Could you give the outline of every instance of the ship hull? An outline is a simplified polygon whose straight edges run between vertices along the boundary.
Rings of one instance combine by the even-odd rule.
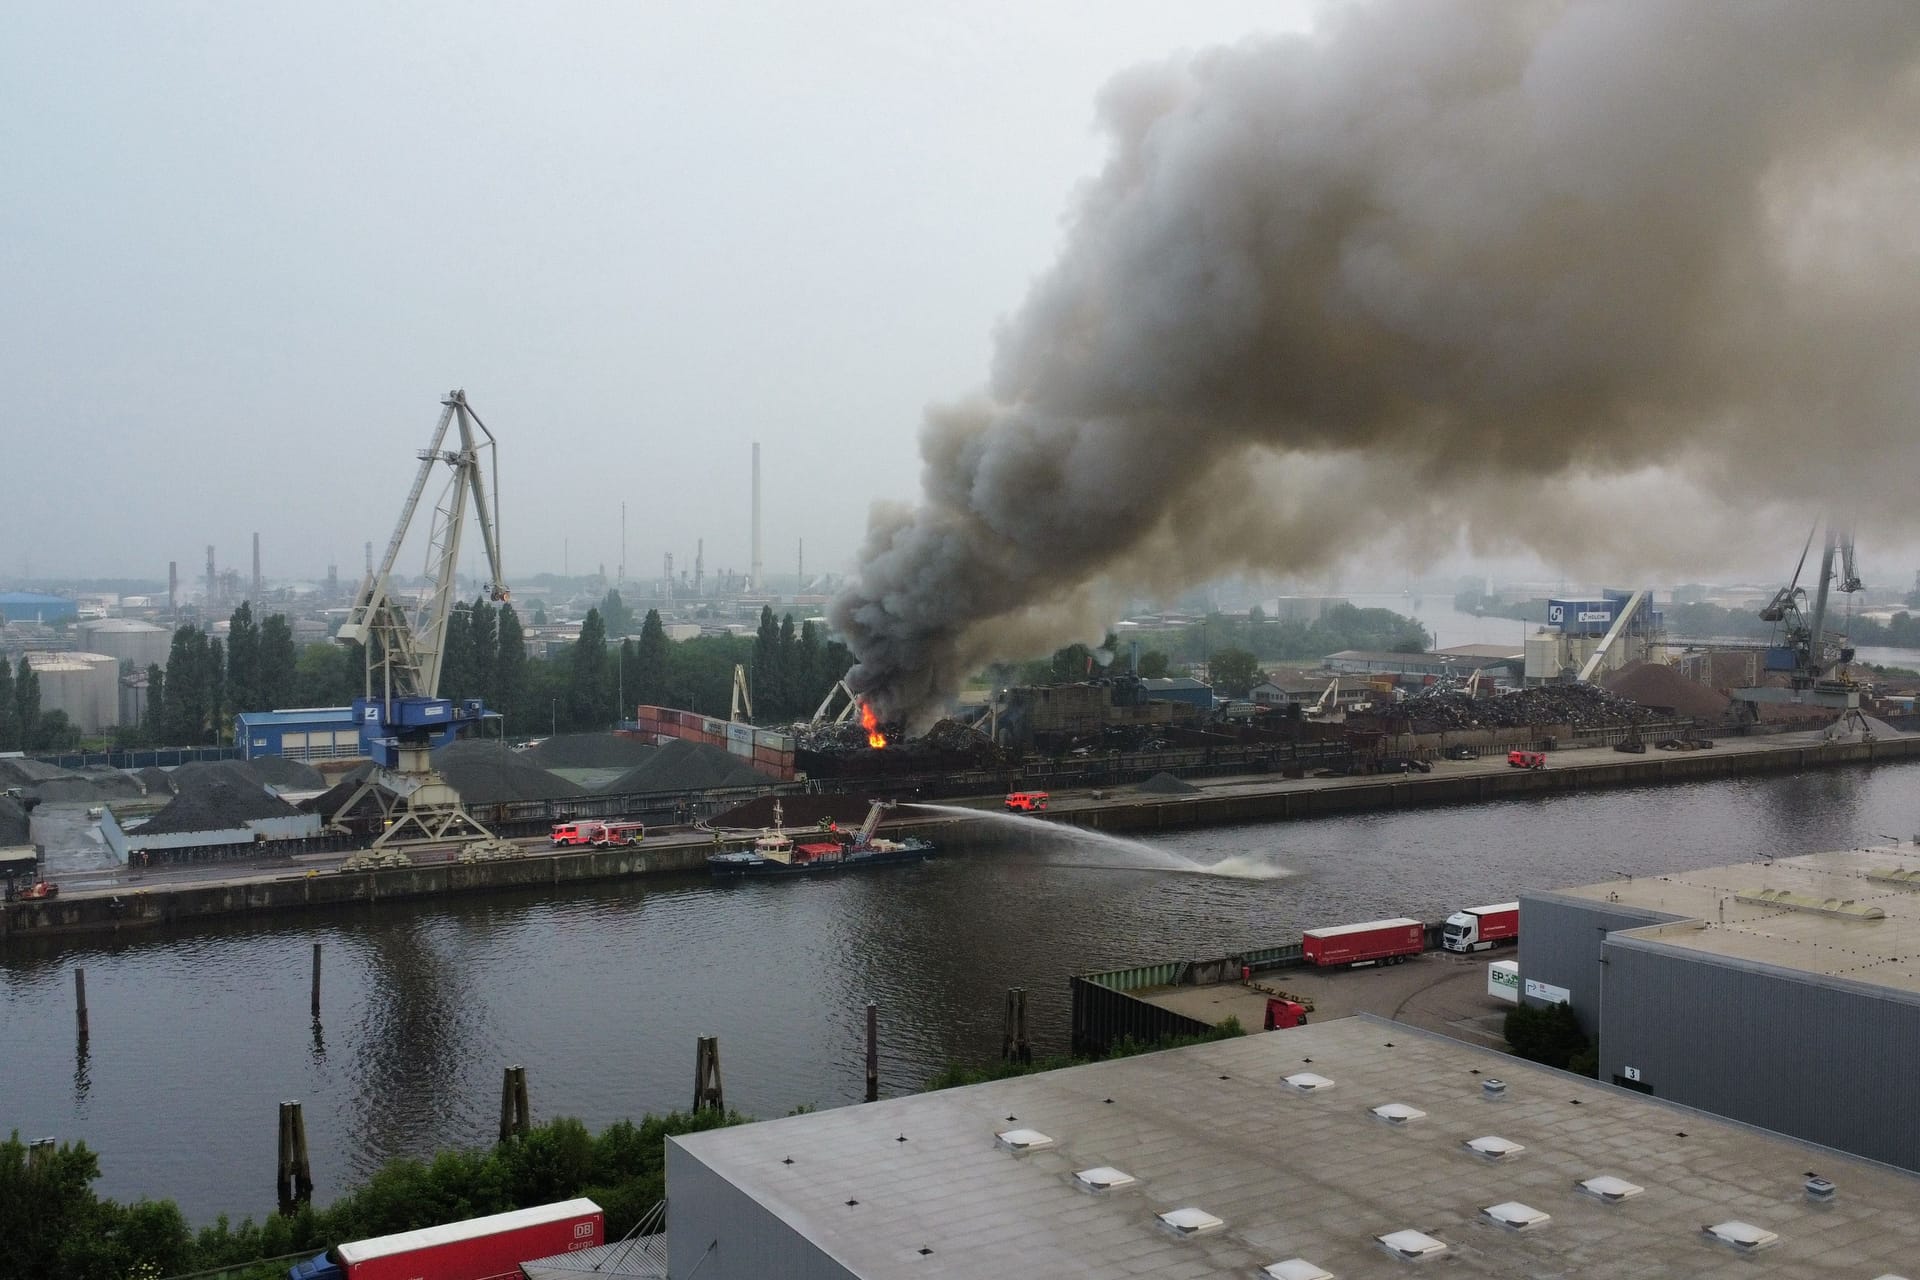
[[[709,871],[717,879],[776,878],[805,878],[880,867],[890,867],[923,863],[935,855],[937,849],[929,842],[917,842],[898,849],[850,853],[839,857],[810,859],[802,862],[788,863],[748,856],[720,854],[708,858]]]

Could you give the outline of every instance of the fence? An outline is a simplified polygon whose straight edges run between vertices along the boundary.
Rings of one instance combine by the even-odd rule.
[[[36,761],[68,769],[102,765],[120,769],[136,769],[173,766],[193,762],[241,759],[241,748],[230,747],[181,747],[117,750],[105,752],[74,752],[31,756]]]

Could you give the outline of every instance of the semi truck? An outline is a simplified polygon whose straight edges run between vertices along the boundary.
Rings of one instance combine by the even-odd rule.
[[[1445,949],[1457,952],[1472,952],[1517,943],[1519,932],[1519,905],[1516,901],[1482,906],[1465,908],[1452,914],[1446,919],[1442,932],[1442,944]]]
[[[339,1245],[288,1269],[289,1280],[504,1280],[521,1275],[520,1263],[590,1248],[606,1243],[602,1209],[591,1200],[582,1198]]]
[[[1396,964],[1421,954],[1425,948],[1425,924],[1409,918],[1393,918],[1361,923],[1312,929],[1303,932],[1302,953],[1307,963],[1320,967]]]

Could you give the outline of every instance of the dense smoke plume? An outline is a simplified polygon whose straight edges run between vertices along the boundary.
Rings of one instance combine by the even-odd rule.
[[[922,725],[980,664],[1098,636],[1120,600],[1237,569],[1312,570],[1370,544],[1436,552],[1525,548],[1594,570],[1701,566],[1717,552],[1688,538],[1726,537],[1774,503],[1810,519],[1824,502],[1903,522],[1916,452],[1911,443],[1919,349],[1920,6],[1901,0],[1824,5],[1795,0],[1579,0],[1555,4],[1428,0],[1333,9],[1313,36],[1256,40],[1121,74],[1098,103],[1112,158],[1076,200],[1062,254],[1001,332],[989,386],[975,399],[930,410],[922,432],[925,498],[917,509],[875,508],[857,582],[834,603],[833,618],[860,660],[854,681],[889,716]]]

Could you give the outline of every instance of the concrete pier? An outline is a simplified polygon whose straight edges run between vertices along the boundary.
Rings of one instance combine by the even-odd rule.
[[[1502,757],[1434,762],[1431,773],[1292,779],[1265,775],[1209,780],[1193,795],[1165,796],[1122,790],[1055,793],[1046,817],[1033,817],[1037,836],[1046,821],[1132,833],[1225,824],[1281,821],[1360,811],[1477,803],[1502,799],[1920,759],[1920,734],[1863,742],[1826,743],[1804,733],[1790,738],[1734,739],[1707,750],[1626,754],[1599,747],[1553,752],[1545,770],[1510,769]],[[638,847],[549,851],[538,841],[526,857],[471,863],[423,860],[410,867],[342,872],[335,858],[318,861],[311,870],[236,868],[207,879],[170,881],[155,877],[94,889],[66,886],[58,898],[6,903],[0,913],[0,942],[64,934],[135,931],[232,915],[289,912],[502,890],[538,889],[643,876],[701,874],[714,845],[707,833],[685,832],[650,836]],[[947,814],[916,817],[904,803],[885,826],[889,834],[921,833],[952,855],[1009,843],[1005,824],[977,822]],[[1000,796],[971,802],[985,812],[1001,809]]]

